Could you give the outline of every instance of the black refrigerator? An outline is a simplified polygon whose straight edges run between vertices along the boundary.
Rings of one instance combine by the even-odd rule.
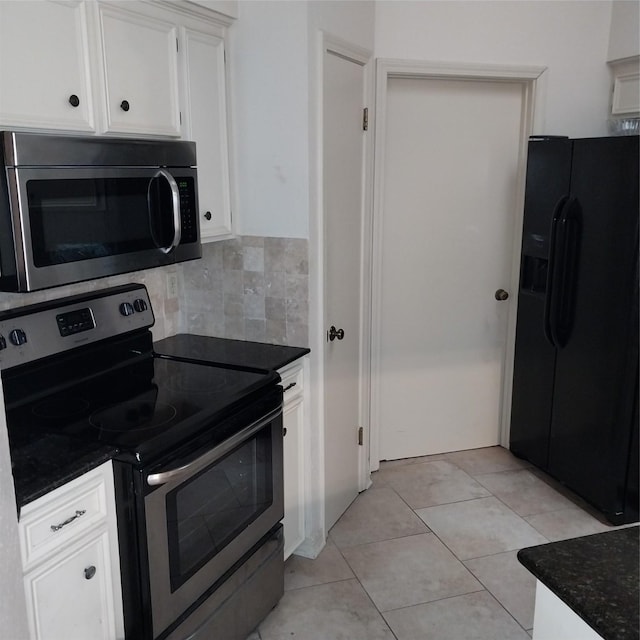
[[[520,279],[518,302],[510,436],[511,452],[541,468],[598,509],[615,525],[638,520],[638,383],[638,327],[639,145],[637,136],[609,138],[572,139],[556,137],[529,139]]]

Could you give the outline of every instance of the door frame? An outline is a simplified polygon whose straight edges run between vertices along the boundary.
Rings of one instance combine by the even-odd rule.
[[[308,438],[305,444],[305,468],[306,492],[305,531],[307,537],[295,554],[314,558],[325,544],[324,497],[324,456],[325,418],[324,351],[326,338],[325,315],[325,253],[326,227],[323,192],[323,109],[324,89],[323,84],[324,54],[331,53],[361,65],[364,69],[364,102],[372,106],[374,99],[374,65],[373,52],[318,28],[311,52],[315,59],[312,64],[313,71],[310,81],[310,127],[311,131],[309,155],[310,167],[310,204],[309,281],[310,293],[309,297],[311,364],[311,384]],[[363,445],[360,449],[358,459],[359,492],[370,486],[369,458],[370,324],[371,300],[370,296],[373,194],[373,121],[371,106],[369,112],[369,135],[364,137],[362,177],[361,246],[361,277],[359,310],[361,322],[360,343],[358,412],[364,431]]]
[[[543,104],[546,91],[546,67],[461,63],[450,63],[389,59],[378,59],[376,65],[375,110],[376,114],[374,163],[375,171],[372,220],[370,333],[371,337],[370,354],[371,367],[370,380],[370,441],[369,445],[370,471],[379,469],[380,411],[379,399],[382,392],[380,352],[381,339],[382,287],[382,239],[385,172],[388,79],[393,78],[405,78],[504,82],[521,84],[523,92],[523,111],[521,117],[520,143],[516,193],[516,208],[514,212],[514,250],[509,285],[512,293],[518,290],[524,198],[525,176],[528,138],[535,131],[544,131],[542,109],[535,109],[536,104]],[[500,404],[500,445],[508,447],[513,364],[517,307],[517,296],[512,296],[507,323],[507,341],[503,363],[503,381]]]

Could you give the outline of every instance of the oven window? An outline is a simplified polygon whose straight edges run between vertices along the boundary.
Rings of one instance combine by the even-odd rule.
[[[271,426],[268,425],[249,440],[168,494],[166,498],[171,591],[175,591],[271,505],[273,498]]]
[[[34,265],[40,267],[137,252],[169,246],[173,237],[172,196],[167,180],[147,177],[133,178],[100,178],[29,180],[26,184]],[[192,178],[180,179],[180,191],[188,192],[194,189]]]

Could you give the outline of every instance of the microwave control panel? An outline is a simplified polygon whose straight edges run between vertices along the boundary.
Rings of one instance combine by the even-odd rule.
[[[178,186],[180,197],[181,231],[181,243],[188,243],[196,242],[198,239],[198,218],[196,196],[194,182],[193,178],[187,177],[183,178],[177,177],[176,182]]]

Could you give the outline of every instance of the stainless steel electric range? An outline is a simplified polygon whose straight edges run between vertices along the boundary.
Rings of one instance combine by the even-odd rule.
[[[243,640],[278,601],[283,591],[282,517],[283,513],[282,442],[282,392],[277,374],[180,361],[154,355],[150,328],[154,322],[150,299],[144,285],[128,285],[25,307],[0,314],[0,357],[11,448],[17,451],[42,435],[53,435],[72,443],[104,445],[113,452],[126,637],[137,640]]]

